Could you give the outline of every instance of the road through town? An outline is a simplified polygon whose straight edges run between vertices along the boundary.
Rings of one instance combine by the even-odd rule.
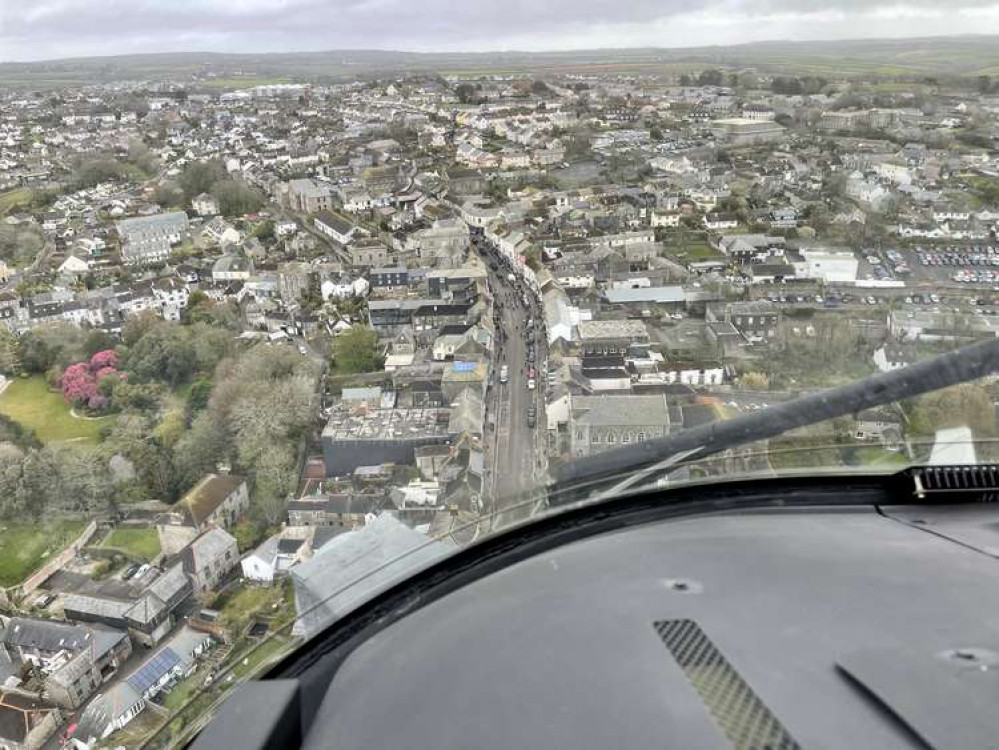
[[[544,343],[536,300],[519,281],[509,282],[507,268],[499,264],[496,269],[490,268],[490,279],[497,317],[497,344],[492,367],[489,407],[495,429],[491,432],[491,454],[488,459],[491,473],[486,511],[494,514],[492,528],[501,528],[529,516],[531,506],[524,504],[538,487],[538,477],[544,468],[541,426],[544,421]],[[504,365],[508,368],[509,382],[500,384],[499,372]],[[528,388],[529,369],[534,369],[536,388]],[[487,251],[483,251],[485,260],[496,262]],[[533,420],[528,415],[532,406],[534,411]]]

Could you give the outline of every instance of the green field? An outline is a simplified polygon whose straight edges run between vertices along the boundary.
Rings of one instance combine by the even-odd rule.
[[[26,428],[32,430],[43,443],[65,441],[98,442],[100,429],[114,420],[111,416],[94,419],[75,418],[59,393],[50,391],[44,379],[40,375],[28,378],[12,380],[0,396],[0,412],[16,421]]]
[[[219,622],[226,627],[236,630],[243,630],[256,615],[280,618],[289,614],[288,605],[283,587],[279,585],[272,586],[245,586],[225,593],[214,605],[220,612]]]
[[[27,206],[30,202],[32,198],[32,191],[27,188],[19,188],[0,193],[0,214],[5,214],[10,212],[18,206]]]
[[[154,528],[136,528],[122,527],[114,530],[102,546],[119,550],[133,557],[148,561],[158,555],[161,549],[158,534]]]
[[[714,258],[722,258],[726,257],[705,243],[692,243],[685,246],[682,250],[674,249],[677,254],[682,256],[691,261],[711,259]]]
[[[61,551],[81,533],[87,524],[81,521],[67,521],[50,524],[0,524],[0,586],[6,587],[18,584],[43,565],[47,559]]]
[[[284,77],[247,76],[232,76],[228,77],[217,77],[200,81],[194,86],[199,87],[217,89],[239,89],[265,85],[274,85],[290,83],[293,81],[290,78]]]
[[[232,671],[236,680],[242,680],[254,674],[261,665],[286,652],[292,640],[282,635],[274,634],[266,640],[260,643],[253,651],[248,654],[244,651],[239,652],[238,661]]]

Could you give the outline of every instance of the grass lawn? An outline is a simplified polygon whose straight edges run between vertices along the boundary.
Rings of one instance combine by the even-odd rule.
[[[240,681],[254,674],[258,667],[276,656],[287,652],[292,641],[287,637],[280,635],[275,635],[261,643],[250,653],[246,655],[246,651],[241,649],[237,657],[238,661],[232,671],[235,680]]]
[[[135,528],[124,527],[113,530],[111,534],[103,546],[120,550],[134,557],[148,561],[155,557],[160,551],[160,544],[157,532],[154,528]]]
[[[685,257],[688,260],[692,261],[716,258],[724,258],[725,256],[705,243],[691,243],[681,250],[674,248],[674,252]]]
[[[100,429],[114,420],[113,416],[90,419],[72,417],[69,407],[59,393],[50,391],[44,379],[40,375],[24,379],[13,379],[0,396],[0,412],[15,420],[24,427],[33,431],[43,443],[73,440],[98,443]]]
[[[214,605],[220,612],[220,622],[229,628],[238,623],[246,624],[255,614],[270,615],[282,613],[282,607],[274,608],[273,604],[284,604],[283,587],[279,585],[269,587],[261,586],[243,586],[224,596],[224,603]]]
[[[221,89],[238,89],[264,85],[286,84],[291,82],[290,78],[282,77],[248,76],[230,76],[228,77],[218,77],[199,81],[197,85],[204,88]]]
[[[146,709],[140,713],[121,729],[110,735],[106,740],[101,743],[101,747],[116,747],[137,748],[156,731],[163,722],[162,717],[150,709]]]
[[[859,464],[866,466],[901,466],[906,465],[911,462],[904,451],[889,451],[880,446],[866,446],[857,448],[855,456]]]
[[[58,553],[82,532],[86,525],[83,521],[66,521],[49,524],[8,524],[0,525],[0,585],[5,587],[18,584],[43,565],[48,558]]]
[[[204,687],[205,676],[200,669],[189,677],[179,683],[164,696],[162,705],[172,713],[176,711],[196,692]]]
[[[19,188],[0,193],[0,214],[5,214],[10,212],[19,205],[23,206],[27,206],[30,202],[32,198],[32,191],[27,188]]]

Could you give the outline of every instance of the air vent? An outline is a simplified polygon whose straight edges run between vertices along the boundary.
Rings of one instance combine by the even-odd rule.
[[[800,750],[800,746],[694,621],[686,619],[656,621],[655,627],[669,651],[736,750]]]
[[[962,502],[969,501],[968,494],[978,495],[978,502],[994,502],[999,500],[999,464],[979,465],[922,467],[911,470],[915,494],[921,498],[931,495],[941,495],[958,494],[964,496],[960,498]]]

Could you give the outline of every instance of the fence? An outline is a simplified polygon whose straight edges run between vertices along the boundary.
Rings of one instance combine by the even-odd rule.
[[[20,586],[20,595],[26,595],[34,591],[49,577],[67,564],[80,552],[97,530],[97,521],[91,521],[84,530],[69,546],[23,582]]]

